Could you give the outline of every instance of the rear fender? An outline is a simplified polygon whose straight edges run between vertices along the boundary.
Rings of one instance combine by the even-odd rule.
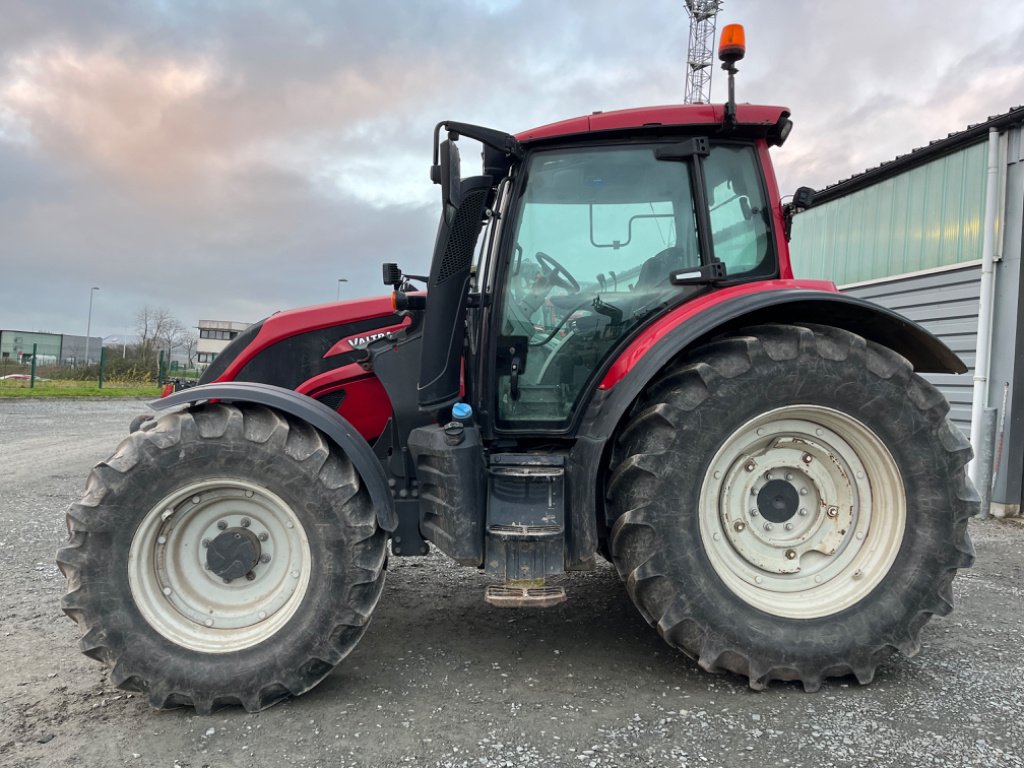
[[[608,443],[624,415],[649,382],[674,358],[710,339],[754,325],[812,323],[845,329],[893,350],[907,358],[920,373],[966,373],[967,367],[942,341],[917,324],[883,307],[835,291],[827,282],[773,281],[769,290],[750,284],[712,293],[685,304],[654,323],[629,344],[607,370],[583,416],[576,443],[570,455],[570,484],[576,509],[603,512],[601,489],[604,457]],[[578,558],[592,552],[598,537],[597,518],[576,520],[576,541],[570,542],[571,553]]]
[[[397,528],[397,517],[383,468],[367,442],[351,424],[328,406],[309,397],[291,390],[267,384],[244,382],[226,382],[198,386],[177,392],[167,397],[151,402],[149,406],[159,411],[215,400],[228,402],[260,404],[288,414],[307,423],[323,433],[342,450],[351,461],[365,484],[373,502],[380,527],[391,533]]]

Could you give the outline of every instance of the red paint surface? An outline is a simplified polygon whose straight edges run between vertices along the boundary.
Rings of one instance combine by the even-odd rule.
[[[231,362],[217,381],[232,381],[250,360],[263,350],[282,340],[297,334],[365,319],[390,315],[394,314],[390,296],[384,296],[312,306],[277,313],[267,318],[254,340]]]
[[[392,414],[392,405],[382,384],[372,373],[367,371],[357,362],[318,375],[308,380],[295,390],[316,399],[344,388],[346,395],[337,412],[343,417],[369,442],[379,437]]]
[[[664,337],[675,328],[710,308],[748,294],[791,289],[817,290],[832,293],[838,292],[834,284],[829,281],[778,279],[743,284],[722,289],[695,299],[678,307],[650,326],[633,341],[614,362],[599,385],[599,389],[611,389],[626,376],[636,363]]]
[[[638,108],[605,112],[573,118],[527,130],[515,136],[521,142],[585,133],[633,128],[655,125],[697,125],[722,123],[724,105],[697,104],[693,105],[670,105]],[[783,112],[788,112],[788,108],[777,106],[738,104],[737,109],[737,123],[770,126],[775,124]]]
[[[400,324],[386,326],[379,328],[354,334],[341,339],[324,354],[324,358],[354,351],[364,347],[358,347],[352,346],[351,341],[360,338],[364,338],[375,335],[396,332],[406,327],[411,324],[411,318],[406,316]]]

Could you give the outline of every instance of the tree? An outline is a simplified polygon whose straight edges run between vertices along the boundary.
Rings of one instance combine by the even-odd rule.
[[[171,350],[187,330],[166,307],[152,308],[148,305],[144,305],[135,314],[135,328],[141,355],[145,358],[156,357],[158,351],[162,349],[166,351],[169,359]]]
[[[190,330],[182,334],[179,346],[184,349],[187,359],[188,366],[191,368],[194,364],[198,339],[198,335]]]

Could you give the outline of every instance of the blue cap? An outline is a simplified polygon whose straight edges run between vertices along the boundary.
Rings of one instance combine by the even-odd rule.
[[[464,421],[472,417],[473,412],[472,408],[469,404],[458,402],[452,406],[452,417],[457,420]]]

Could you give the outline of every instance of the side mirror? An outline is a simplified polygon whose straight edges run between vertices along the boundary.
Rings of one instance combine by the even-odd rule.
[[[802,186],[797,189],[793,196],[792,205],[798,210],[803,210],[809,208],[813,205],[815,192],[812,188]]]
[[[446,211],[458,207],[461,202],[461,163],[457,143],[452,137],[442,142],[439,147],[439,166],[440,175],[439,182],[441,186],[442,201]]]
[[[814,202],[815,190],[804,186],[797,189],[793,196],[793,199],[782,207],[784,230],[784,234],[787,241],[791,239],[793,219],[796,213],[810,208]]]

